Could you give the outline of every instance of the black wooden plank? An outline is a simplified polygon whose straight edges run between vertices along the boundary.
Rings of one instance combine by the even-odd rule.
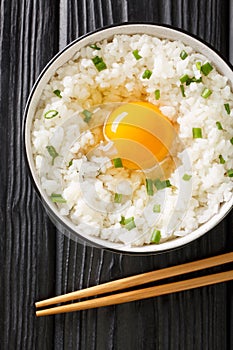
[[[43,67],[58,49],[58,32],[54,31],[57,26],[57,8],[53,1],[44,0],[32,2],[28,1],[1,1],[0,40],[0,66],[1,70],[0,89],[0,136],[1,148],[0,157],[1,161],[0,174],[1,181],[0,202],[0,221],[1,226],[0,241],[0,255],[1,277],[0,292],[1,296],[0,311],[0,329],[1,349],[35,349],[36,343],[44,349],[51,349],[53,345],[53,319],[35,320],[33,304],[38,297],[46,296],[54,291],[54,227],[47,218],[35,194],[27,174],[23,153],[22,130],[22,117],[27,97],[34,81]]]

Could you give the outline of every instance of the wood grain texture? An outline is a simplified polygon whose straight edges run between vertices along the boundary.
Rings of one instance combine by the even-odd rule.
[[[28,178],[22,151],[22,116],[28,94],[38,74],[52,56],[72,40],[91,30],[110,24],[125,21],[149,21],[172,24],[198,35],[210,43],[226,57],[233,51],[230,47],[229,17],[231,1],[211,0],[71,0],[54,1],[50,0],[0,0],[0,66],[1,70],[0,89],[0,141],[1,145],[0,160],[0,177],[1,181],[0,200],[0,291],[1,298],[0,309],[0,348],[5,350],[12,349],[77,349],[81,350],[128,349],[194,350],[217,349],[227,350],[233,348],[233,283],[223,284],[127,304],[40,319],[35,319],[33,305],[36,300],[138,273],[210,256],[232,250],[233,246],[232,228],[233,224],[233,216],[232,212],[213,230],[197,241],[180,249],[166,254],[144,257],[120,255],[75,243],[56,231],[44,212]]]
[[[1,68],[0,91],[0,122],[1,162],[0,175],[2,187],[0,193],[0,215],[1,221],[0,248],[1,284],[0,289],[1,297],[0,312],[1,316],[0,347],[4,349],[35,349],[36,338],[40,338],[45,347],[52,349],[53,339],[53,320],[47,320],[38,327],[35,322],[33,302],[41,294],[54,293],[54,250],[55,241],[54,228],[47,218],[33,190],[26,171],[23,154],[22,131],[21,132],[23,110],[30,90],[36,78],[46,62],[53,56],[58,49],[58,34],[54,29],[57,25],[56,9],[51,1],[1,1],[0,60]],[[44,14],[47,7],[47,15]]]

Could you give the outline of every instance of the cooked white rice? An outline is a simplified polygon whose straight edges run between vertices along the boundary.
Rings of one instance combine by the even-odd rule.
[[[154,230],[161,232],[161,242],[188,234],[207,221],[219,211],[220,205],[232,198],[233,182],[228,172],[233,168],[233,145],[231,141],[233,134],[233,96],[226,78],[218,73],[215,68],[205,77],[196,66],[196,61],[205,64],[208,60],[204,56],[178,41],[171,42],[146,35],[118,35],[111,42],[104,41],[96,44],[101,50],[86,47],[76,54],[74,58],[58,69],[44,89],[34,120],[32,134],[32,145],[36,168],[40,177],[43,190],[50,196],[59,193],[66,202],[57,204],[61,215],[68,217],[75,225],[78,231],[87,236],[93,235],[112,241],[135,245],[149,244]],[[102,103],[136,101],[144,100],[159,106],[160,111],[179,126],[178,137],[184,148],[177,155],[177,168],[168,176],[172,186],[154,192],[154,196],[147,196],[144,173],[121,168],[116,170],[108,157],[98,156],[87,157],[87,151],[97,142],[88,124],[84,122],[82,112]],[[202,76],[202,82],[185,85],[185,97],[182,97],[180,77],[186,74],[197,79]],[[98,55],[106,63],[107,69],[98,72],[91,59]],[[135,227],[129,230],[120,223],[122,215],[126,218],[134,218]],[[59,156],[55,157],[53,166],[47,146],[53,146]],[[121,204],[114,204],[114,193],[123,194],[125,201]],[[194,139],[191,128],[201,128],[203,138]],[[44,118],[45,113],[53,109],[59,113],[52,119]],[[201,96],[205,86],[213,93],[206,99]],[[142,79],[145,69],[149,69],[153,72],[150,79]],[[137,61],[131,52],[137,49],[142,58]],[[183,61],[179,56],[182,50],[186,51],[188,55]],[[160,99],[156,101],[154,91],[160,89]],[[226,110],[223,104],[230,104],[230,115]],[[192,175],[188,181],[183,179],[184,174]],[[55,95],[54,90],[61,91],[61,98]],[[153,212],[154,205],[160,208],[160,212]],[[221,122],[222,130],[217,127],[216,122]]]

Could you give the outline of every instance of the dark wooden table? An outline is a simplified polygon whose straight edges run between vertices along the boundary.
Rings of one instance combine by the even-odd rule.
[[[164,254],[145,257],[119,255],[98,249],[80,245],[70,240],[57,231],[46,215],[29,179],[23,154],[22,127],[23,110],[30,90],[41,70],[52,57],[69,42],[87,32],[105,25],[126,21],[146,21],[171,24],[198,35],[216,48],[227,58],[232,57],[231,37],[232,38],[233,4],[232,0],[77,0],[0,0],[0,66],[1,70],[0,81],[0,348],[5,350],[26,349],[60,349],[103,350],[107,349],[132,350],[140,349],[225,350],[233,349],[233,283],[226,283],[166,296],[110,307],[36,319],[33,305],[36,300],[138,273],[210,256],[233,250],[233,211],[218,226],[200,239],[181,249]]]

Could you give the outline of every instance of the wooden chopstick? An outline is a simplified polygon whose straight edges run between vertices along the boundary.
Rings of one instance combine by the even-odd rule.
[[[166,268],[133,276],[128,277],[121,279],[105,283],[95,286],[73,292],[37,302],[35,304],[36,308],[38,308],[82,298],[87,297],[94,296],[132,287],[176,276],[220,265],[232,262],[233,260],[233,252],[220,255],[196,261]]]
[[[86,309],[95,308],[119,304],[163,295],[192,289],[209,285],[228,281],[233,280],[233,270],[229,271],[223,272],[205,276],[195,278],[177,282],[175,282],[158,286],[141,289],[117,294],[98,298],[66,305],[38,311],[36,313],[37,316],[43,316],[61,313],[65,313],[74,311],[78,311]]]

